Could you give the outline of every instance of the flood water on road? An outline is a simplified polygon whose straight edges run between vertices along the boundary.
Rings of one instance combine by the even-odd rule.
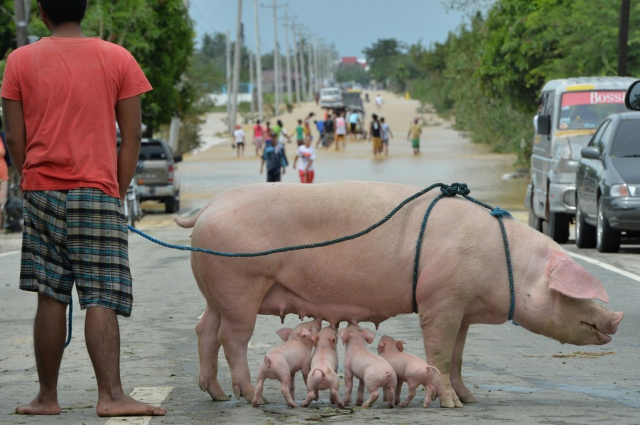
[[[488,204],[512,211],[524,211],[523,202],[528,179],[502,179],[503,175],[514,172],[515,155],[491,153],[487,146],[475,144],[454,129],[450,123],[428,114],[419,114],[425,121],[437,124],[423,127],[420,155],[414,156],[410,144],[406,139],[411,118],[415,113],[417,102],[394,97],[387,102],[385,114],[395,137],[390,141],[389,156],[373,158],[371,142],[364,140],[347,140],[346,151],[331,149],[317,149],[317,158],[315,162],[315,183],[343,181],[377,181],[411,185],[423,188],[438,182],[449,184],[456,182],[467,183],[471,191],[471,196]],[[249,135],[244,157],[237,159],[235,150],[230,148],[230,142],[221,144],[185,160],[179,170],[182,176],[182,211],[192,210],[204,206],[211,197],[227,189],[243,185],[263,182],[267,179],[265,174],[259,174],[260,160],[256,155]],[[308,111],[302,110],[283,117],[286,128],[293,132],[296,118],[304,116]],[[299,179],[297,171],[290,165],[282,179],[283,182],[298,183]],[[288,161],[292,164],[297,146],[295,142],[286,144]],[[245,126],[245,132],[250,134],[250,126]],[[322,113],[318,108],[317,115]]]

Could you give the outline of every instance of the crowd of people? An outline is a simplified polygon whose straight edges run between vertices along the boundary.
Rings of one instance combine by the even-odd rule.
[[[286,152],[286,146],[295,137],[297,148],[295,157],[292,164],[294,171],[299,163],[298,172],[301,183],[312,183],[314,179],[314,165],[317,149],[329,149],[333,148],[337,151],[346,149],[347,141],[361,138],[372,143],[374,157],[389,155],[389,142],[394,136],[390,126],[384,118],[375,113],[371,115],[369,126],[365,128],[362,115],[356,111],[332,110],[326,109],[322,119],[312,112],[302,119],[297,119],[297,125],[293,131],[288,131],[281,120],[277,120],[275,126],[269,121],[256,120],[251,129],[251,134],[256,156],[260,158],[260,175],[266,170],[266,182],[280,182],[289,164]],[[414,155],[418,155],[422,130],[419,117],[415,117],[410,126],[406,140],[411,142]],[[242,127],[238,125],[233,134],[232,148],[237,149],[237,157],[244,156],[247,137]],[[379,94],[375,99],[379,110],[384,102]]]

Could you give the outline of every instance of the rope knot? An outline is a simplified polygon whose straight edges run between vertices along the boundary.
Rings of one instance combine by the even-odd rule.
[[[469,195],[470,191],[465,183],[454,183],[450,185],[444,185],[440,187],[442,194],[447,197],[452,197],[458,195],[465,196]]]
[[[513,219],[512,215],[507,211],[500,208],[500,207],[497,206],[489,213],[493,216],[497,218],[505,218]]]

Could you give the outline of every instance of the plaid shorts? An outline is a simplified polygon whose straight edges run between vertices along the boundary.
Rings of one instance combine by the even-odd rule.
[[[120,315],[127,317],[131,315],[132,297],[132,284],[128,256],[128,233],[120,200],[109,196],[95,188],[79,188],[66,191],[24,191],[24,223],[20,283],[20,289],[48,295],[61,302],[69,304],[74,281],[82,309],[97,306],[114,310]]]

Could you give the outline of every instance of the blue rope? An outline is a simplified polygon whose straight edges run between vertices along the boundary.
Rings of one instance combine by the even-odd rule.
[[[423,219],[416,245],[416,251],[413,274],[413,312],[418,313],[416,296],[420,253],[423,238],[429,216],[436,203],[444,197],[453,197],[458,195],[480,206],[490,210],[490,214],[498,219],[503,237],[509,279],[510,293],[510,304],[508,320],[512,320],[515,307],[515,297],[513,273],[507,235],[503,222],[503,217],[513,218],[510,213],[498,207],[494,208],[469,196],[470,191],[465,183],[455,183],[448,185],[441,183],[436,183],[409,197],[403,201],[381,220],[362,231],[343,237],[318,243],[298,245],[250,253],[236,253],[217,251],[201,248],[170,244],[159,240],[127,224],[129,230],[161,246],[173,249],[197,252],[226,257],[239,257],[244,258],[265,256],[273,254],[299,250],[319,248],[355,239],[369,233],[388,221],[402,208],[407,204],[435,188],[439,187],[442,193],[435,198],[430,204]]]

